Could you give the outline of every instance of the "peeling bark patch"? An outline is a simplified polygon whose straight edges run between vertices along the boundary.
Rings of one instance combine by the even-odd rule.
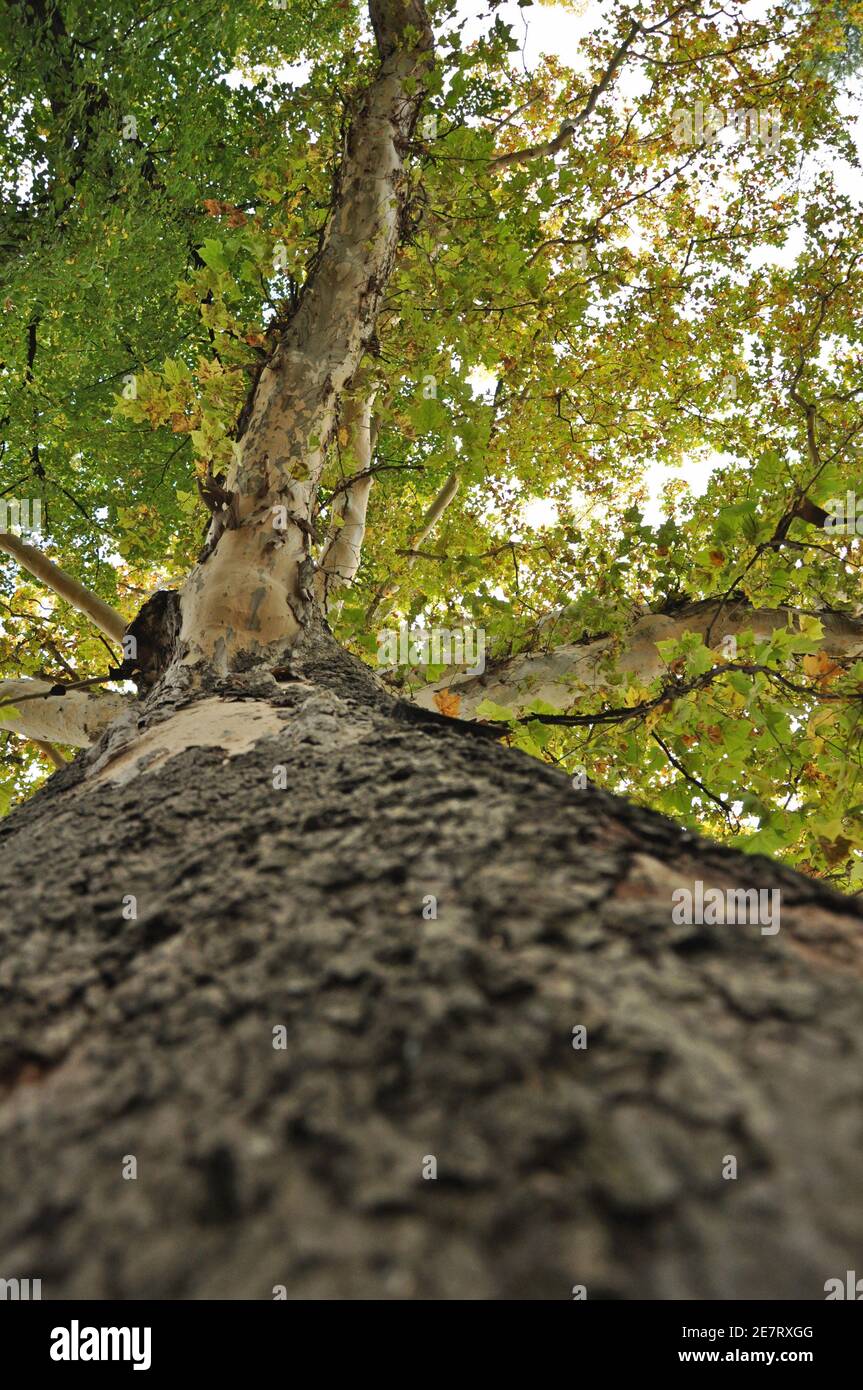
[[[265,598],[267,591],[262,587],[254,590],[250,597],[250,611],[248,621],[248,630],[251,632],[256,632],[260,630],[260,621],[258,617],[258,609]]]
[[[113,756],[81,787],[82,792],[95,782],[126,783],[143,773],[151,773],[172,758],[192,747],[214,747],[220,749],[227,759],[250,751],[263,738],[279,733],[283,726],[284,712],[262,702],[227,703],[217,698],[211,698],[197,703],[179,712],[167,720],[148,729],[142,736]]]

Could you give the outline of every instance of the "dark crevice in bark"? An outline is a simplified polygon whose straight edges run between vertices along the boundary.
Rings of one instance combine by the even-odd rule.
[[[110,673],[118,679],[134,679],[141,691],[148,691],[155,685],[177,656],[181,619],[178,591],[161,589],[156,591],[144,604],[126,630],[124,644],[132,638],[132,654],[126,656],[120,667]]]

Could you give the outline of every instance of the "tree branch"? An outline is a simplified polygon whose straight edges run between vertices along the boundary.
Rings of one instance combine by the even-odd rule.
[[[688,770],[685,766],[673,753],[662,739],[657,735],[655,731],[651,731],[651,736],[660,748],[669,762],[690,784],[694,786],[721,810],[731,830],[739,830],[739,823],[732,813],[730,808],[698,778]]]
[[[128,624],[122,615],[51,561],[40,551],[13,534],[0,532],[0,548],[16,559],[21,566],[94,622],[105,635],[117,642],[121,640]]]
[[[611,708],[584,715],[532,713],[522,716],[519,722],[537,721],[548,724],[569,727],[586,727],[598,724],[622,723],[641,719],[662,705],[696,691],[705,689],[730,672],[739,672],[750,675],[761,674],[783,689],[820,702],[846,703],[852,700],[863,701],[863,696],[829,694],[815,687],[806,687],[790,680],[777,670],[762,663],[750,662],[728,662],[717,666],[690,680],[669,682],[656,697],[631,706]]]
[[[31,738],[30,743],[31,741],[38,751],[48,758],[57,769],[64,767],[67,761],[65,757],[61,754],[54,744],[46,742],[37,738]]]
[[[107,726],[128,708],[129,701],[127,697],[111,692],[94,695],[82,689],[69,689],[63,694],[50,694],[58,688],[45,680],[12,679],[0,681],[0,727],[35,741],[85,748],[95,742]]]
[[[564,121],[557,135],[552,140],[500,155],[490,159],[489,168],[499,168],[522,163],[535,158],[554,156],[569,143],[575,132],[593,113],[600,98],[609,87],[641,29],[640,21],[632,21],[629,31],[613,54],[600,79],[592,88],[583,109],[575,116]]]
[[[471,718],[480,702],[486,698],[512,709],[517,716],[526,712],[527,706],[538,699],[566,711],[582,697],[609,689],[609,676],[615,669],[645,686],[666,673],[667,667],[656,646],[657,642],[683,637],[684,632],[699,633],[707,644],[719,611],[724,608],[724,619],[717,631],[720,637],[733,636],[751,630],[757,638],[767,638],[778,629],[785,630],[794,609],[753,609],[742,603],[725,606],[719,601],[692,604],[674,614],[648,614],[638,620],[625,638],[602,636],[584,642],[564,645],[550,651],[516,655],[473,677],[455,667],[441,679],[414,692],[413,700],[424,708],[435,709],[434,693],[445,688],[461,697],[461,717]],[[863,620],[837,613],[818,613],[824,632],[821,647],[832,658],[856,658],[863,655]],[[602,722],[602,715],[586,716],[582,722]]]
[[[333,519],[326,547],[316,578],[316,590],[319,602],[326,613],[330,610],[334,593],[352,584],[358,570],[365,531],[366,512],[374,475],[371,469],[371,461],[377,430],[372,421],[373,392],[362,399],[347,399],[343,401],[342,419],[348,434],[351,453],[360,466],[360,472],[338,496],[333,507]]]
[[[458,473],[453,473],[447,480],[425,514],[418,530],[409,537],[407,545],[408,559],[405,569],[409,571],[415,563],[417,557],[416,553],[457,494],[460,482]],[[369,625],[377,618],[382,621],[392,609],[392,600],[402,581],[402,576],[384,582],[378,589],[366,612],[366,621]]]

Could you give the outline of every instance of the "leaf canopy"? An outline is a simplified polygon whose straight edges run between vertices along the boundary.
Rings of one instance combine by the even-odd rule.
[[[337,615],[337,635],[370,660],[380,626],[482,627],[491,662],[609,633],[622,653],[635,617],[710,598],[795,611],[770,640],[742,636],[733,662],[720,647],[721,619],[708,642],[693,634],[661,651],[668,672],[642,689],[610,662],[604,691],[572,697],[579,715],[649,703],[672,682],[716,674],[637,718],[570,726],[511,721],[505,707],[479,711],[521,747],[708,831],[856,889],[863,886],[863,776],[860,731],[863,661],[822,662],[819,613],[861,614],[861,537],[813,527],[805,512],[862,490],[861,173],[858,145],[861,3],[613,3],[599,17],[575,0],[554,10],[573,49],[523,63],[519,6],[491,6],[482,21],[447,0],[430,6],[439,53],[426,115],[406,156],[413,194],[369,369],[378,387],[376,473],[359,576]],[[131,618],[155,586],[175,586],[194,561],[206,519],[196,483],[230,462],[238,416],[255,373],[305,285],[334,190],[346,126],[377,61],[365,11],[348,0],[232,0],[231,5],[14,0],[0,14],[3,209],[0,213],[0,494],[41,502],[41,544],[55,560]],[[106,669],[106,645],[87,623],[8,562],[0,579],[0,654],[4,673],[86,678]],[[50,766],[33,747],[5,734],[5,805],[26,794]],[[341,482],[356,470],[345,431],[334,439],[319,503],[325,527]],[[423,515],[453,474],[460,489],[429,537],[412,548]],[[554,139],[568,120],[574,125],[556,154],[500,159]],[[536,8],[520,5],[530,31]]]

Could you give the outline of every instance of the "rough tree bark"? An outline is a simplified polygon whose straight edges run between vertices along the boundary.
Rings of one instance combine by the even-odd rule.
[[[573,791],[566,777],[452,722],[395,701],[322,632],[311,631],[293,651],[291,681],[237,674],[145,702],[133,727],[113,729],[0,828],[1,1272],[42,1278],[44,1297],[270,1297],[278,1284],[292,1297],[566,1297],[577,1283],[592,1297],[822,1297],[825,1280],[858,1265],[863,1216],[859,1155],[863,1012],[861,919],[854,904],[803,877],[700,841],[666,821],[591,789]],[[781,931],[671,924],[670,891],[699,878],[708,884],[781,889]],[[587,1026],[587,1050],[572,1049],[574,1026]],[[737,1156],[738,1180],[722,1179],[725,1156]],[[127,1155],[138,1158],[137,1181],[120,1176]],[[437,1158],[437,1180],[422,1177],[428,1155]],[[122,916],[128,894],[137,898],[137,919]],[[437,899],[437,918],[422,916],[429,894]]]
[[[568,1297],[574,1284],[596,1297],[824,1297],[824,1282],[858,1266],[863,1228],[860,1084],[863,1043],[861,911],[817,882],[718,847],[501,746],[491,731],[399,701],[333,641],[315,603],[354,566],[363,518],[360,492],[344,505],[352,529],[317,576],[311,555],[313,502],[327,440],[372,332],[409,195],[400,158],[419,111],[432,41],[420,0],[371,0],[381,65],[350,127],[335,205],[301,303],[250,400],[240,452],[202,558],[179,594],[155,594],[131,626],[138,699],[60,696],[34,699],[40,718],[65,717],[89,746],[0,828],[0,1278],[41,1278],[44,1298],[271,1298],[279,1285],[292,1297]],[[671,892],[700,880],[711,887],[780,889],[782,927],[675,925]]]

